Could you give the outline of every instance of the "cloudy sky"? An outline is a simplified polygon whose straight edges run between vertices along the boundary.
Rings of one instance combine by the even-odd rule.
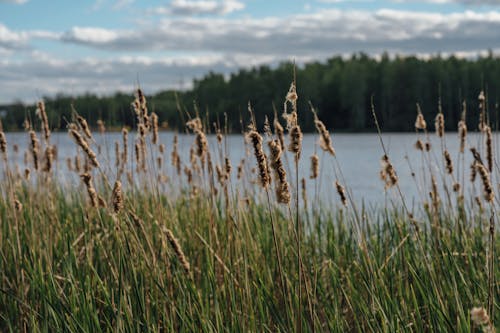
[[[346,55],[361,51],[375,56],[387,51],[392,54],[415,54],[426,56],[439,53],[471,57],[487,52],[489,48],[500,55],[500,0],[304,0],[149,0],[92,0],[84,1],[0,0],[0,104],[19,100],[31,102],[43,96],[59,93],[76,94],[87,92],[108,94],[119,90],[129,92],[139,83],[148,94],[167,88],[188,88],[194,78],[202,76],[209,71],[229,73],[239,68],[262,64],[275,64],[283,60],[294,60],[299,63],[314,60],[323,60],[333,55]]]

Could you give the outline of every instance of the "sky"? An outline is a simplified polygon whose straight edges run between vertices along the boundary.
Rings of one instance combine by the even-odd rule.
[[[422,1],[400,0],[251,0],[91,0],[85,1],[69,0],[0,0],[0,104],[21,101],[28,103],[59,93],[76,95],[88,92],[106,96],[117,91],[131,92],[139,85],[148,94],[167,89],[188,89],[194,80],[212,71],[227,74],[242,68],[267,64],[271,66],[283,61],[294,61],[299,64],[312,61],[322,61],[336,55],[347,56],[361,51],[376,57],[387,51],[391,55],[416,55],[423,57],[439,54],[473,58],[491,51],[500,55],[500,0],[426,0]]]

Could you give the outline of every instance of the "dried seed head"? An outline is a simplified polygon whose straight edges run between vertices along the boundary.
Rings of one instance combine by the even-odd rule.
[[[445,165],[446,171],[448,174],[452,174],[453,172],[453,165],[450,153],[446,150],[444,152]]]
[[[477,175],[477,171],[476,167],[477,161],[474,160],[471,164],[470,169],[471,169],[470,180],[471,182],[475,182],[476,177]]]
[[[231,162],[229,158],[227,157],[225,157],[225,172],[228,178],[230,176],[232,168]]]
[[[387,155],[383,155],[381,160],[382,168],[380,174],[381,178],[385,183],[385,188],[389,188],[394,186],[398,183],[398,178],[394,169],[394,168]]]
[[[151,114],[152,132],[152,142],[153,144],[157,144],[159,135],[158,134],[159,128],[158,121],[158,117],[156,113],[152,112]]]
[[[200,158],[204,156],[208,150],[208,142],[205,135],[202,131],[197,131],[196,136],[196,145],[197,149],[196,152],[198,156]]]
[[[178,241],[170,230],[164,227],[164,231],[166,235],[168,241],[173,249],[176,256],[184,269],[185,272],[188,276],[190,273],[190,265]]]
[[[483,189],[484,199],[488,202],[493,202],[494,196],[493,188],[490,180],[490,176],[487,169],[481,164],[476,164],[476,168],[481,178],[483,185]]]
[[[296,155],[296,159],[300,159],[300,154],[301,152],[303,135],[301,129],[299,125],[296,125],[291,128],[289,133],[290,141],[289,145],[288,150]]]
[[[41,121],[42,127],[44,134],[45,141],[48,142],[51,134],[49,127],[48,119],[46,111],[44,102],[40,100],[37,104],[36,115],[37,113],[37,115]]]
[[[490,126],[486,125],[485,124],[484,129],[486,144],[486,158],[489,172],[491,172],[493,167],[493,155],[492,138],[492,134]]]
[[[431,149],[431,143],[430,142],[426,142],[425,145],[425,149],[426,151],[430,151]]]
[[[114,185],[112,193],[112,199],[113,209],[115,213],[118,213],[122,208],[123,210],[123,197],[122,186],[121,181],[117,180]]]
[[[430,193],[429,192],[432,201],[432,205],[434,209],[435,212],[437,212],[439,208],[441,200],[440,199],[437,184],[437,183],[435,178],[433,174],[431,177],[431,181],[432,189]]]
[[[289,185],[286,178],[286,172],[281,159],[282,149],[279,140],[272,140],[268,142],[268,144],[271,152],[270,157],[270,165],[274,172],[276,186],[275,188],[277,200],[280,203],[287,204],[290,202],[291,196],[290,192]]]
[[[347,201],[346,194],[344,186],[343,186],[337,181],[336,180],[335,184],[337,192],[339,195],[341,201],[344,206],[347,206]]]
[[[415,148],[418,150],[423,151],[424,149],[424,142],[423,144],[422,140],[418,139],[415,144]]]
[[[482,307],[475,307],[471,309],[470,313],[471,317],[471,321],[476,325],[480,326],[491,325],[491,322],[488,314],[486,310]]]
[[[72,129],[69,130],[69,135],[74,139],[76,143],[86,154],[91,164],[95,167],[99,167],[99,163],[98,163],[96,154],[95,154],[89,146],[87,142],[76,130]]]
[[[320,140],[319,143],[321,148],[325,151],[329,153],[333,156],[335,156],[335,151],[332,144],[331,138],[329,132],[324,124],[318,117],[316,113],[312,107],[310,108],[312,109],[314,116],[314,120],[315,126],[320,136]]]
[[[13,202],[15,211],[19,213],[22,211],[23,206],[21,202],[17,199],[14,199]]]
[[[420,106],[421,105],[417,104],[417,117],[415,123],[415,128],[418,130],[425,130],[426,128],[426,122],[421,111]]]
[[[202,124],[201,119],[198,117],[196,117],[186,122],[186,126],[191,130],[195,132],[197,131],[201,131],[203,127]]]
[[[30,138],[30,148],[33,160],[34,168],[36,170],[38,170],[39,166],[39,161],[38,157],[39,151],[39,142],[37,138],[36,133],[36,132],[32,130],[29,132]]]
[[[128,157],[128,131],[126,128],[122,128],[123,149],[122,152],[122,162],[124,166],[126,165]]]
[[[319,173],[319,157],[317,154],[313,154],[310,158],[311,162],[311,172],[310,179],[315,179],[318,177]]]
[[[46,172],[50,172],[51,171],[54,159],[54,147],[52,146],[47,146],[45,150],[44,157],[45,164],[44,165],[42,171]]]
[[[92,207],[98,207],[99,205],[99,201],[96,190],[95,189],[92,183],[92,176],[88,173],[84,173],[80,175],[80,176],[85,185],[86,185],[87,191],[90,201]]]
[[[456,192],[460,192],[461,187],[460,183],[454,183],[453,186],[453,191]]]
[[[435,125],[436,133],[438,137],[443,137],[444,135],[444,128],[445,130],[444,123],[444,116],[442,112],[439,112],[435,120]]]
[[[6,137],[3,131],[0,131],[0,151],[2,154],[5,160],[7,160],[7,142]]]
[[[251,143],[254,149],[254,154],[256,158],[259,171],[259,178],[260,184],[263,188],[267,188],[269,186],[271,179],[269,173],[269,167],[267,161],[266,155],[264,153],[262,145],[263,140],[261,135],[255,130],[251,130],[246,134],[246,138],[250,144]]]
[[[466,124],[464,120],[460,120],[458,124],[458,128],[460,143],[460,153],[464,153],[466,140],[467,132],[467,128]]]
[[[77,121],[82,131],[88,139],[92,139],[92,135],[89,127],[87,122],[84,117],[78,116],[77,117]]]

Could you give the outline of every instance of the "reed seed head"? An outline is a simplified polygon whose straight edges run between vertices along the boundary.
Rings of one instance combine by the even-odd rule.
[[[184,269],[185,272],[188,276],[190,273],[190,265],[185,255],[179,242],[174,236],[172,232],[168,229],[164,227],[164,231],[166,235],[168,241],[173,249],[176,256],[179,261]]]
[[[113,209],[115,213],[119,213],[123,208],[123,197],[122,186],[121,181],[117,180],[114,185],[112,193],[112,199]]]
[[[339,195],[340,199],[342,203],[342,205],[347,206],[347,202],[346,193],[344,186],[343,186],[337,181],[336,180],[335,184],[337,192]]]
[[[417,104],[417,115],[415,123],[415,128],[418,130],[425,130],[426,128],[426,122],[420,108],[420,106],[421,105]]]
[[[310,158],[311,162],[311,172],[310,179],[316,179],[319,175],[319,157],[317,154],[313,154]]]
[[[444,116],[442,112],[439,112],[436,117],[435,120],[435,127],[437,136],[441,138],[442,137],[444,136],[444,129],[445,131],[444,122]]]
[[[251,143],[254,149],[254,154],[256,158],[257,162],[257,166],[259,170],[259,180],[260,184],[263,188],[267,188],[269,186],[271,179],[269,173],[269,167],[267,161],[266,155],[264,153],[262,144],[263,140],[261,135],[255,130],[251,130],[246,134],[246,138],[250,144]]]
[[[449,150],[445,150],[444,153],[445,165],[446,171],[448,174],[452,174],[453,172],[453,165],[450,153],[447,151]]]

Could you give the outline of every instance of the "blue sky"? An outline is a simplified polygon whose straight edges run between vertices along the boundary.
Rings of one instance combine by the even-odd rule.
[[[422,1],[400,0],[308,0],[170,0],[141,1],[135,0],[48,1],[34,0],[0,0],[0,104],[18,100],[31,102],[43,96],[59,93],[78,94],[89,92],[100,94],[108,94],[118,91],[132,92],[139,79],[144,90],[149,93],[169,88],[188,88],[193,78],[201,77],[210,70],[229,74],[239,68],[263,64],[272,65],[284,60],[295,60],[298,64],[315,60],[321,61],[334,55],[346,56],[361,51],[376,56],[385,51],[394,54],[428,56],[438,54],[474,57],[492,50],[497,55],[500,51],[500,0],[428,0]]]

